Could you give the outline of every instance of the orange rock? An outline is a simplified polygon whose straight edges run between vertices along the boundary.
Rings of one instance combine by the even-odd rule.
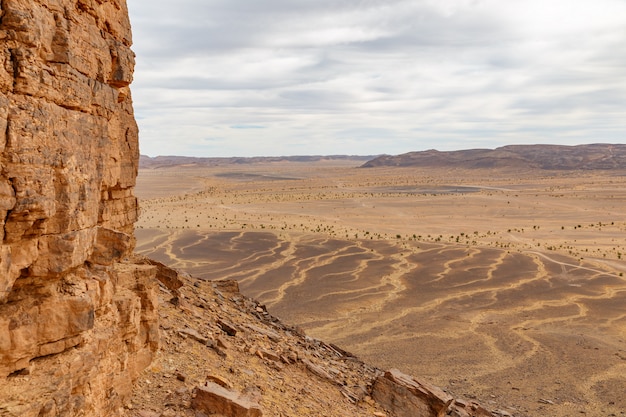
[[[130,263],[134,244],[133,229],[139,210],[133,193],[138,164],[138,133],[128,88],[135,66],[126,0],[107,1],[75,0],[13,0],[0,3],[0,132],[0,322],[0,377],[15,376],[0,392],[0,404],[10,405],[2,411],[8,416],[37,415],[118,415],[139,372],[150,363],[158,346],[155,267]]]
[[[215,383],[223,387],[228,389],[232,388],[232,383],[231,383],[226,379],[222,377],[214,375],[208,375],[207,377],[207,381]]]
[[[221,414],[230,417],[261,417],[263,414],[259,405],[241,394],[227,389],[213,382],[208,382],[205,387],[197,387],[194,391],[194,397],[192,401],[192,407],[196,410],[210,414]]]
[[[403,373],[396,369],[392,369],[376,380],[373,388],[372,397],[395,415],[399,417],[419,416],[430,417],[439,417],[445,414],[449,405],[453,402],[453,398],[436,387],[430,385]]]

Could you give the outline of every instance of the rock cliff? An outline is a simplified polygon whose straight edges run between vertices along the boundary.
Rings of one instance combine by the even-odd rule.
[[[131,390],[133,378],[150,363],[159,344],[154,285],[155,267],[129,262],[134,247],[133,226],[139,210],[133,192],[139,157],[137,135],[129,89],[133,74],[134,58],[128,13],[125,0],[0,0],[0,219],[0,416],[116,415]]]

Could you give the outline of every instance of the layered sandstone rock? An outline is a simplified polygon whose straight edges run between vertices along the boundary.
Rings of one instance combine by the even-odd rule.
[[[377,377],[372,390],[372,395],[374,399],[397,417],[429,416],[438,417],[450,416],[457,417],[491,417],[493,414],[476,403],[456,399],[439,388],[406,374],[396,369],[392,369]]]
[[[155,266],[137,265],[128,260],[134,247],[133,226],[138,210],[133,191],[139,158],[137,133],[128,86],[132,80],[134,62],[127,8],[124,0],[2,0],[0,4],[0,225],[0,407],[2,416],[115,415],[129,393],[132,379],[150,362],[158,342],[154,285]]]

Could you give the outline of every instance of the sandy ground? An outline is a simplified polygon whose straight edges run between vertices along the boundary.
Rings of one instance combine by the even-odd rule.
[[[140,170],[137,189],[143,211],[136,231],[137,251],[205,279],[229,278],[239,280],[242,291],[267,305],[271,313],[305,329],[308,334],[338,344],[381,368],[399,367],[464,397],[475,397],[518,416],[626,415],[626,210],[626,172],[571,172],[381,168],[359,169],[345,162],[240,165],[212,167],[182,166],[164,169]]]

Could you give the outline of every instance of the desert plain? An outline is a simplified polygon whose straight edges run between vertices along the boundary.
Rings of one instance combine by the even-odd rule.
[[[243,293],[264,303],[272,314],[304,329],[309,336],[335,343],[381,369],[396,368],[421,377],[459,396],[480,400],[485,406],[516,416],[626,416],[626,183],[626,171],[550,171],[534,169],[456,169],[452,167],[406,168],[389,167],[359,168],[363,160],[323,159],[317,161],[204,164],[189,163],[140,169],[136,191],[142,213],[136,227],[137,251],[202,279],[237,279]]]

